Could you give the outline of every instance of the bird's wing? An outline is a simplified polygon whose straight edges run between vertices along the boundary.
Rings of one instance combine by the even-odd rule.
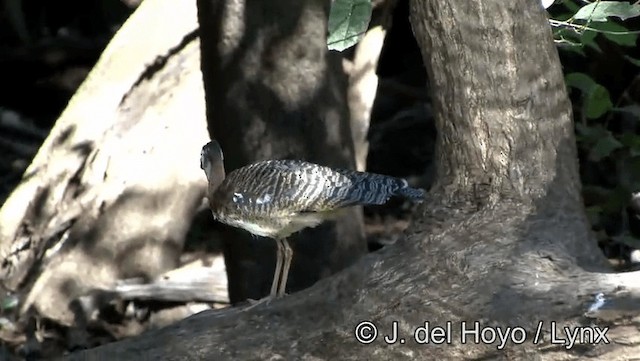
[[[232,208],[237,212],[241,212],[247,216],[260,217],[269,217],[286,216],[305,211],[322,211],[322,204],[326,203],[326,199],[330,190],[340,178],[344,178],[342,183],[348,182],[348,179],[329,168],[299,160],[271,160],[254,163],[236,170],[230,173],[216,192],[215,197],[221,207]]]
[[[303,212],[329,212],[339,208],[355,205],[384,204],[391,196],[399,196],[417,200],[425,195],[423,190],[410,188],[405,180],[382,175],[341,169],[335,169],[299,160],[271,160],[252,164],[234,171],[229,174],[218,191],[223,192],[228,206],[249,216],[260,217],[270,217],[287,216]]]

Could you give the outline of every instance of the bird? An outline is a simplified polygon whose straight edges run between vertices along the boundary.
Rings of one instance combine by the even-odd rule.
[[[314,227],[333,217],[339,209],[359,205],[380,205],[386,203],[391,197],[399,197],[422,203],[425,197],[425,189],[409,187],[407,180],[390,176],[344,169],[332,168],[301,160],[263,160],[241,167],[226,174],[224,166],[224,155],[219,143],[214,139],[202,147],[200,165],[208,180],[207,198],[214,220],[238,228],[243,229],[254,235],[271,238],[276,241],[277,249],[276,267],[269,296],[255,302],[259,303],[284,296],[293,252],[287,240],[289,236],[303,229]]]

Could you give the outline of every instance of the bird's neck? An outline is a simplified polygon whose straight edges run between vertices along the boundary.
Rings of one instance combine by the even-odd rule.
[[[206,173],[208,180],[208,194],[211,196],[221,184],[224,180],[226,176],[224,165],[222,159],[215,159],[210,161],[207,165]]]

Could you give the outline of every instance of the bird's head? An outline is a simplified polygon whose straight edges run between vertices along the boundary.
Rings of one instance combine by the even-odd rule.
[[[215,191],[225,178],[224,159],[222,150],[219,144],[215,139],[204,145],[201,151],[200,164],[201,169],[203,169],[208,180],[209,196],[214,191]]]

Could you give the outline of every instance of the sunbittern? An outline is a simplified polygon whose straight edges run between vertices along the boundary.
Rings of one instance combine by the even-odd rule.
[[[336,169],[299,160],[267,160],[254,163],[235,170],[226,175],[223,162],[223,153],[217,141],[213,140],[204,146],[201,153],[201,168],[205,171],[208,181],[208,200],[214,219],[225,224],[246,230],[255,235],[273,238],[277,244],[277,261],[270,294],[266,299],[283,296],[285,290],[293,252],[286,239],[292,234],[308,227],[314,227],[331,217],[335,210],[345,207],[359,205],[378,205],[386,203],[393,195],[419,201],[424,198],[424,190],[409,187],[406,180],[388,176],[342,169]]]

